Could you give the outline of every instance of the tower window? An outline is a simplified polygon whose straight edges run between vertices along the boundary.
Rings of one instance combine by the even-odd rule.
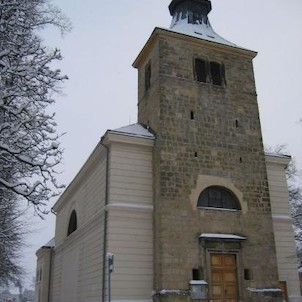
[[[222,86],[222,71],[221,64],[214,62],[210,62],[210,68],[212,84],[215,85]]]
[[[194,63],[194,67],[195,77],[196,81],[200,82],[207,83],[219,86],[223,86],[225,83],[225,76],[224,65],[216,62],[211,62],[201,59],[197,58]]]
[[[213,208],[229,209],[236,210],[241,210],[241,207],[239,202],[237,198],[232,192],[227,189],[223,187],[217,186],[211,186],[202,191],[201,193],[198,200],[198,207]]]
[[[72,233],[77,229],[77,217],[76,212],[74,209],[71,214],[68,227],[67,236],[68,236]]]
[[[151,61],[149,61],[147,65],[145,67],[145,92],[148,91],[151,86]]]
[[[202,82],[206,83],[207,82],[206,61],[201,59],[195,59],[195,77],[198,82]]]

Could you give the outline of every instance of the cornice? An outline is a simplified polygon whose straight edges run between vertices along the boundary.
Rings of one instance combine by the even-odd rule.
[[[281,165],[286,167],[289,163],[291,161],[291,157],[290,156],[282,155],[271,154],[267,153],[265,156],[266,162],[272,164],[276,164]]]
[[[70,197],[74,192],[74,191],[81,183],[84,179],[84,177],[91,169],[95,168],[95,164],[103,155],[105,160],[105,158],[106,150],[104,146],[103,147],[101,141],[95,148],[90,155],[84,164],[74,178],[67,187],[53,207],[53,210],[57,213],[64,204],[64,201]]]
[[[118,133],[107,131],[104,137],[103,138],[103,143],[108,146],[112,144],[113,143],[120,143],[136,145],[151,147],[154,145],[154,138],[143,137],[127,135],[126,134]]]
[[[106,206],[106,211],[116,210],[123,211],[129,211],[134,212],[132,211],[145,212],[152,212],[153,210],[153,205],[151,204],[145,204],[129,203],[122,202],[118,203],[111,203]]]
[[[227,53],[252,59],[257,56],[257,52],[251,50],[219,43],[206,40],[181,33],[172,31],[172,30],[156,27],[149,38],[141,51],[135,60],[133,64],[133,68],[139,68],[149,54],[155,43],[161,38],[170,38],[177,39],[189,44],[198,46],[212,50],[216,50]]]

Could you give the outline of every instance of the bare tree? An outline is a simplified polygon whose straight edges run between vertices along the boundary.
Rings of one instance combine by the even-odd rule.
[[[0,271],[0,285],[6,285],[10,282],[15,283],[20,277],[22,273],[22,269],[18,262],[20,255],[20,251],[23,244],[23,236],[26,232],[24,227],[25,225],[22,219],[22,213],[18,209],[11,192],[3,192],[0,187],[0,194],[6,195],[6,202],[0,202]],[[8,193],[11,196],[7,196]]]
[[[299,266],[302,266],[302,185],[301,172],[297,170],[294,160],[292,160],[286,171],[288,182],[289,195],[291,208],[291,214],[294,220],[294,224],[295,236],[297,247],[297,253],[299,260]]]
[[[61,161],[63,151],[59,143],[59,136],[56,131],[55,115],[51,110],[50,106],[54,103],[54,93],[60,92],[60,86],[67,78],[60,70],[53,68],[53,63],[62,59],[59,49],[52,50],[43,45],[42,39],[38,34],[40,30],[49,25],[59,29],[63,33],[70,28],[69,22],[60,11],[47,0],[0,0],[0,284],[18,281],[22,270],[18,262],[25,232],[23,216],[19,209],[20,200],[26,201],[25,205],[33,205],[36,212],[41,216],[46,212],[46,207],[49,200],[60,193],[62,186],[57,183],[56,176],[58,172],[57,167]]]
[[[52,6],[45,0],[0,0],[0,183],[3,192],[12,192],[20,199],[26,200],[29,204],[33,204],[38,213],[42,213],[45,209],[44,207],[51,198],[58,195],[62,186],[58,185],[56,178],[57,166],[61,161],[62,155],[62,149],[58,141],[59,136],[56,132],[55,114],[50,112],[50,105],[54,103],[53,92],[60,92],[60,84],[68,78],[61,74],[60,70],[51,68],[54,62],[62,59],[59,49],[50,50],[42,44],[42,40],[38,35],[38,31],[45,26],[50,25],[57,27],[63,32],[69,29],[69,24],[65,17],[61,14],[60,10]],[[11,194],[3,194],[1,198],[1,203],[8,203]]]

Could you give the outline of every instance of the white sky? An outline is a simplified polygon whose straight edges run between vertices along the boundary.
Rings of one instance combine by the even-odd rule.
[[[64,86],[64,96],[58,96],[54,109],[57,113],[58,131],[67,133],[62,140],[62,144],[65,149],[63,172],[60,178],[63,183],[68,184],[76,174],[104,133],[108,129],[114,129],[137,121],[137,74],[132,64],[137,55],[156,26],[168,28],[171,20],[168,8],[171,0],[56,0],[54,1],[70,19],[74,28],[63,40],[57,31],[46,31],[45,36],[45,45],[60,48],[65,59],[58,65],[70,79]],[[259,55],[254,59],[255,74],[264,141],[266,145],[274,146],[280,144],[287,144],[289,151],[302,168],[302,124],[297,123],[302,116],[302,0],[252,0],[212,0],[212,11],[209,16],[212,26],[218,34],[237,45],[257,51]],[[54,236],[54,219],[51,213],[46,220],[41,222],[37,219],[32,219],[35,230],[28,238],[29,247],[25,251],[22,263],[27,268],[28,276],[25,281],[29,283],[35,271],[35,251]]]

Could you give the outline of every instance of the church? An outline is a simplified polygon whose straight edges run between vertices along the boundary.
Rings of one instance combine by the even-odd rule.
[[[216,302],[301,302],[294,238],[285,173],[290,157],[264,153],[253,67],[253,60],[258,53],[238,46],[218,35],[211,27],[208,16],[212,8],[210,0],[173,0],[169,6],[172,21],[169,29],[156,27],[132,65],[138,70],[138,123],[105,132],[84,165],[53,207],[56,218],[55,237],[37,251],[36,302],[186,302],[193,301]]]

